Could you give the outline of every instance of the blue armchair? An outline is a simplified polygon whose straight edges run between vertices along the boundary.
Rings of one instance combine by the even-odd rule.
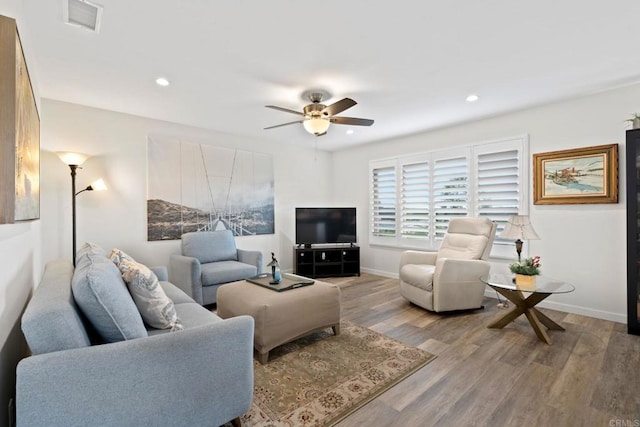
[[[261,252],[237,249],[233,234],[229,229],[219,231],[186,233],[182,235],[182,255],[171,255],[169,267],[169,280],[202,305],[216,303],[217,288],[222,284],[245,279],[256,275],[263,271],[263,257]]]

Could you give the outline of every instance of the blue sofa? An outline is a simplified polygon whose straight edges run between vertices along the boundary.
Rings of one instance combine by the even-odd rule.
[[[143,332],[135,329],[143,322],[135,319],[130,326],[116,324],[115,334],[144,335],[140,337],[127,337],[117,342],[104,342],[113,339],[98,332],[74,297],[77,281],[87,280],[91,288],[109,282],[110,290],[95,299],[100,306],[116,302],[116,311],[130,306],[126,299],[110,301],[117,294],[120,299],[123,284],[117,281],[117,267],[99,250],[81,259],[75,272],[70,260],[58,260],[47,264],[40,284],[28,305],[22,318],[22,330],[33,355],[20,361],[17,369],[16,406],[18,427],[50,426],[201,426],[219,426],[242,415],[250,409],[253,392],[253,319],[247,315],[224,320],[199,305],[167,280],[166,269],[155,269],[161,286],[174,305],[184,330],[172,332],[146,327]]]

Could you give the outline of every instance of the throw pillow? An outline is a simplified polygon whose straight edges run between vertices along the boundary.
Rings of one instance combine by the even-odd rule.
[[[93,254],[97,255],[106,256],[106,253],[102,247],[92,242],[86,242],[77,250],[75,257],[76,261],[76,265],[78,264],[80,259],[84,256],[88,254]]]
[[[130,294],[119,270],[106,256],[95,253],[84,253],[78,260],[72,279],[72,292],[76,303],[104,342],[114,342],[133,339],[148,336],[140,314]]]
[[[171,331],[183,330],[183,328],[172,301],[167,296],[163,289],[160,287],[158,278],[149,268],[142,264],[132,261],[123,258],[119,265],[124,280],[127,285],[137,307],[146,323],[155,328],[160,329],[171,329]]]
[[[113,248],[109,256],[109,259],[114,262],[119,269],[120,269],[120,265],[123,260],[127,260],[133,262],[135,262],[134,258],[119,249],[115,248]]]

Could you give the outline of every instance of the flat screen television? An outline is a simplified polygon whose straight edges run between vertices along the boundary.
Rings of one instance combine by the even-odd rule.
[[[356,243],[356,208],[317,208],[296,208],[296,244],[308,246],[314,244]]]

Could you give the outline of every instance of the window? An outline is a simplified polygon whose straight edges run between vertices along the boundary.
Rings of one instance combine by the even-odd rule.
[[[436,241],[442,240],[448,228],[448,223],[451,218],[469,216],[470,207],[469,204],[469,182],[470,168],[468,156],[447,157],[445,153],[439,153],[434,161],[433,180],[433,196],[431,200],[434,214],[433,223],[433,234]]]
[[[497,223],[497,235],[502,231],[510,215],[526,212],[528,173],[524,161],[527,151],[527,140],[525,136],[447,150],[435,151],[370,162],[371,182],[371,243],[399,247],[436,250],[447,230],[450,218],[469,216],[484,216]],[[514,242],[496,236],[492,256],[512,256]]]
[[[371,175],[372,179],[372,214],[371,231],[374,236],[388,237],[392,237],[396,236],[396,196],[397,192],[396,185],[396,172],[395,165],[389,164],[374,168]]]
[[[499,238],[499,234],[504,228],[510,216],[523,211],[527,198],[522,196],[526,193],[522,189],[528,181],[523,179],[523,172],[520,165],[522,154],[518,149],[509,146],[509,144],[476,147],[477,159],[477,173],[475,194],[476,198],[476,208],[477,216],[486,216],[497,223],[497,231],[495,241],[495,245],[513,245],[512,240]]]
[[[429,221],[430,203],[430,186],[429,163],[425,161],[421,162],[402,164],[401,191],[401,234],[404,238],[421,240],[428,239],[430,235]]]

